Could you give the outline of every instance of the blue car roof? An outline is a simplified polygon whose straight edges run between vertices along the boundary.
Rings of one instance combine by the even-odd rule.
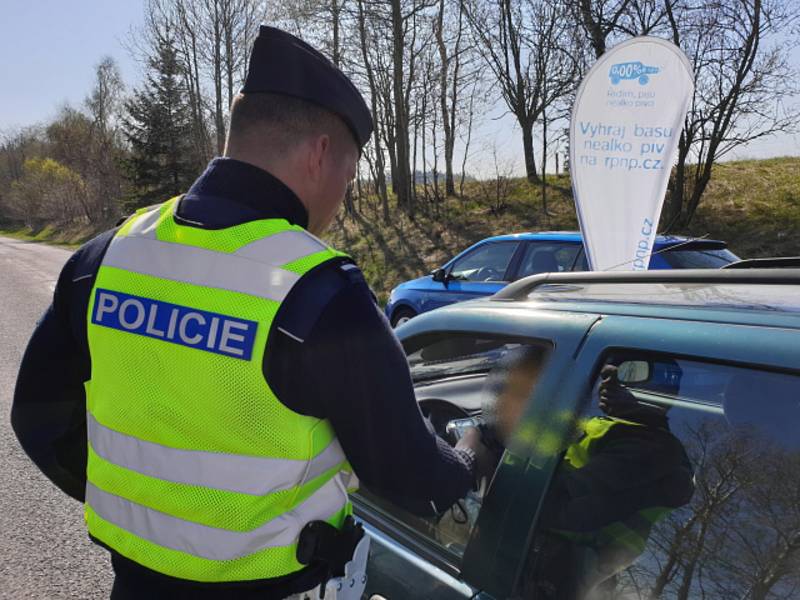
[[[506,234],[494,236],[482,240],[477,244],[499,241],[520,240],[582,242],[582,236],[580,232],[574,231],[547,231],[545,232],[526,232],[511,234]],[[655,240],[655,246],[660,247],[669,246],[685,242],[691,239],[693,244],[705,244],[725,247],[727,243],[717,240],[687,238],[682,236],[662,235],[658,235]]]

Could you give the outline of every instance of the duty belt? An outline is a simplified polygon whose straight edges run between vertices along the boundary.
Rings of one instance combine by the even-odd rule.
[[[313,563],[326,565],[326,579],[320,586],[320,598],[324,598],[328,580],[344,577],[348,575],[345,568],[353,559],[360,542],[365,535],[363,526],[355,521],[352,516],[348,516],[345,520],[341,530],[324,521],[311,521],[302,530],[299,537],[296,556],[299,563],[309,565]],[[366,577],[364,573],[363,581],[353,582],[353,585],[365,585]]]

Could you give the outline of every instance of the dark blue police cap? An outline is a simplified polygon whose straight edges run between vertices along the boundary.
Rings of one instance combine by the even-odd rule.
[[[373,123],[370,112],[363,98],[351,81],[322,54],[298,38],[282,30],[262,25],[254,44],[242,93],[276,93],[298,98],[318,105],[336,114],[344,120],[351,130],[359,146],[363,147],[367,143],[373,129]]]

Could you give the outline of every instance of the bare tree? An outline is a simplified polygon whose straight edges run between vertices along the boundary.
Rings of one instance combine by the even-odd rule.
[[[726,422],[714,419],[706,419],[688,428],[684,443],[695,469],[695,492],[690,504],[675,511],[656,525],[651,533],[645,553],[626,573],[617,590],[621,597],[686,600],[697,597],[718,600],[737,598],[752,600],[792,597],[800,587],[798,568],[800,564],[800,454],[749,428],[733,428]]]
[[[695,71],[695,90],[679,141],[677,165],[670,183],[665,212],[666,230],[687,226],[695,214],[712,174],[714,164],[738,147],[766,136],[795,129],[800,109],[785,108],[785,101],[798,92],[797,71],[790,63],[789,57],[793,42],[790,37],[780,37],[798,18],[798,6],[775,0],[717,0],[711,2],[688,0],[676,6],[666,5],[673,42],[686,52]]]
[[[573,8],[578,23],[583,27],[595,57],[598,58],[604,54],[607,48],[607,40],[612,33],[619,30],[621,22],[635,0],[580,0],[570,4]]]
[[[524,158],[527,178],[532,182],[539,181],[534,154],[533,127],[547,108],[566,96],[576,85],[579,63],[572,48],[573,32],[563,5],[545,0],[497,0],[483,3],[473,0],[468,6],[467,13],[473,34],[478,39],[480,51],[487,65],[494,75],[503,99],[510,112],[514,114],[522,130]]]
[[[144,43],[133,46],[144,59],[153,55],[158,47],[167,39],[173,40],[180,53],[181,64],[192,107],[196,141],[201,161],[209,155],[202,146],[209,143],[207,121],[209,117],[213,125],[214,149],[217,154],[222,152],[225,140],[227,111],[234,96],[245,75],[248,55],[258,30],[258,25],[266,13],[265,2],[258,0],[147,0],[145,7]]]
[[[104,57],[96,67],[95,75],[95,83],[85,102],[91,119],[90,138],[90,147],[85,148],[83,153],[91,158],[89,163],[82,173],[86,186],[87,204],[91,206],[89,218],[92,221],[111,222],[118,217],[118,200],[122,197],[124,181],[120,166],[122,151],[122,143],[120,133],[120,118],[124,90],[124,86],[115,61],[110,57]]]
[[[367,33],[367,21],[364,6],[364,0],[357,0],[358,8],[358,17],[359,47],[368,86],[373,119],[375,126],[372,143],[372,152],[375,158],[374,163],[374,176],[377,192],[381,200],[384,220],[388,221],[389,215],[388,196],[385,175],[385,165],[380,132],[383,121],[379,103],[379,96],[378,83],[374,71],[370,54],[370,42]]]
[[[435,24],[435,37],[439,60],[439,100],[444,138],[445,184],[445,195],[450,196],[455,195],[453,159],[460,113],[463,108],[463,96],[478,72],[470,63],[472,48],[467,35],[463,1],[439,0],[438,9]]]

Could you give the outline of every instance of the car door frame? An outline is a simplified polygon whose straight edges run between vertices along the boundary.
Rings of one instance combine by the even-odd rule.
[[[523,446],[511,446],[504,454],[493,479],[475,528],[459,565],[443,561],[443,552],[437,553],[432,544],[415,544],[397,526],[394,531],[373,512],[356,499],[357,516],[365,522],[368,529],[381,529],[400,549],[438,569],[440,583],[465,593],[467,588],[486,597],[504,598],[510,596],[523,565],[531,531],[541,502],[558,461],[551,460],[541,464],[531,464]],[[551,345],[550,356],[529,404],[544,407],[551,406],[553,398],[559,403],[564,380],[568,379],[573,367],[573,358],[597,318],[588,314],[579,315],[552,311],[538,311],[535,323],[531,324],[530,311],[507,311],[498,307],[447,312],[431,317],[427,314],[410,321],[401,332],[401,340],[407,350],[418,336],[436,333],[490,335]],[[569,435],[565,427],[563,435]]]
[[[421,305],[425,311],[455,303],[491,295],[509,283],[509,273],[518,266],[520,259],[520,251],[524,244],[522,240],[511,239],[486,242],[470,247],[452,259],[442,267],[445,272],[445,281],[441,283],[442,289],[433,289],[426,292],[430,297]],[[462,281],[449,279],[454,266],[458,261],[472,253],[480,250],[490,244],[517,244],[501,281]],[[454,283],[460,288],[462,283],[471,287],[474,286],[478,289],[453,289]],[[491,286],[498,289],[481,290],[480,288]],[[441,295],[442,301],[436,298]]]
[[[517,239],[507,239],[503,240],[498,240],[488,241],[475,245],[454,257],[447,263],[443,267],[448,278],[453,268],[458,261],[472,253],[482,249],[487,246],[498,244],[518,244],[503,275],[504,279],[499,281],[479,282],[471,282],[474,283],[487,283],[491,284],[504,283],[510,283],[508,277],[517,271],[521,258],[521,252],[528,241]]]

